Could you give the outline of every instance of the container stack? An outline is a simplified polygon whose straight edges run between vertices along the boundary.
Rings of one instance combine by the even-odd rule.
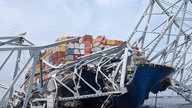
[[[42,58],[43,59],[53,65],[57,65],[56,66],[62,63],[63,64],[69,63],[73,61],[77,60],[78,57],[90,54],[94,52],[100,51],[104,49],[113,46],[121,45],[122,41],[116,40],[110,40],[105,38],[107,37],[103,36],[98,36],[95,38],[94,39],[92,35],[86,35],[79,38],[79,41],[71,42],[64,44],[62,44],[56,47],[47,49],[41,52]],[[78,37],[76,36],[63,36],[65,37],[58,38],[57,37],[56,42],[66,40],[68,39]],[[43,80],[46,81],[48,80],[48,72],[44,73],[43,74]],[[39,73],[40,71],[40,65],[38,61],[36,68],[36,73]],[[34,85],[39,82],[39,75],[36,75],[35,80],[33,85]],[[43,70],[45,70],[49,68],[48,66],[43,63],[42,68],[43,66]],[[30,74],[30,70],[29,70],[26,75],[26,79]],[[28,81],[24,86],[25,90],[28,86]]]

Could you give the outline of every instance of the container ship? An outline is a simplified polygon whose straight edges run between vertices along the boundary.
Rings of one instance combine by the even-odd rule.
[[[125,51],[126,47],[130,44],[119,40],[113,40],[107,39],[103,36],[99,36],[95,38],[91,35],[80,36],[78,41],[72,42],[65,44],[60,45],[56,47],[43,50],[40,55],[40,59],[37,64],[36,67],[35,79],[33,83],[33,91],[31,95],[31,106],[39,106],[61,108],[68,108],[72,107],[85,108],[132,108],[137,108],[142,107],[144,102],[148,97],[150,92],[157,93],[160,91],[164,91],[171,84],[171,80],[168,76],[175,70],[173,68],[167,65],[148,63],[145,57],[139,50],[137,47],[128,47],[131,53],[127,59],[123,60],[123,56],[125,56],[122,51],[126,52]],[[27,91],[31,70],[29,69],[25,77],[24,90]],[[65,36],[61,38],[57,38],[56,42],[65,40],[76,37],[74,36]],[[123,66],[125,61],[126,63],[125,68],[125,78],[122,82]],[[104,55],[99,55],[104,58],[98,59],[98,55],[102,53],[102,51],[109,51]],[[82,57],[90,59],[81,60]],[[78,65],[78,62],[84,62],[80,65]],[[51,102],[47,101],[51,98],[52,100]],[[54,66],[60,68],[53,68]],[[123,87],[120,86],[123,84]]]

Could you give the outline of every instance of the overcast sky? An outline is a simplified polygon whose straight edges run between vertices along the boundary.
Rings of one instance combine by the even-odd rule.
[[[144,10],[149,0],[0,0],[0,36],[7,36],[16,35],[24,32],[28,32],[26,38],[30,40],[34,43],[38,45],[44,45],[55,41],[58,37],[75,35],[76,36],[82,36],[86,34],[91,34],[95,37],[99,35],[103,35],[107,37],[107,38],[121,40],[126,40],[133,29]],[[6,76],[1,76],[0,81],[8,82],[5,80],[11,79],[13,74],[7,72]],[[10,75],[11,77],[6,77]],[[6,67],[9,68],[9,66]]]
[[[0,5],[0,36],[15,35],[25,32],[27,32],[27,38],[37,44],[44,44],[55,41],[57,37],[72,35],[81,36],[87,34],[91,34],[95,36],[102,35],[106,36],[107,38],[124,40],[128,39],[128,36],[141,15],[149,0],[1,0]]]

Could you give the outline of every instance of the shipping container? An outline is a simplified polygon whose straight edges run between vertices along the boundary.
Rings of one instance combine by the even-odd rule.
[[[36,73],[39,73],[40,72],[40,68],[36,68]]]
[[[74,55],[66,55],[66,56],[65,60],[68,61],[73,61],[74,59]]]
[[[63,44],[59,45],[59,47],[66,47],[68,45],[66,44]]]
[[[80,45],[80,49],[85,49],[85,44],[81,43]]]
[[[93,45],[93,49],[94,47],[98,47],[103,43],[99,42],[95,42]]]
[[[56,42],[61,41],[62,41],[62,38],[57,38]]]
[[[74,49],[68,48],[66,51],[66,55],[73,55],[74,53]]]
[[[52,55],[53,59],[58,58],[58,52],[53,53],[53,57]]]
[[[103,36],[98,36],[95,41],[98,42],[100,42],[104,40],[106,38]]]
[[[65,62],[65,58],[58,58],[57,60],[58,64],[63,63]]]
[[[71,43],[71,42],[67,44],[67,48],[72,48],[73,50],[74,46],[74,43]]]
[[[48,80],[48,73],[43,73],[43,81],[44,81]]]
[[[92,44],[96,42],[96,39],[93,39],[92,42]]]
[[[65,58],[66,54],[65,52],[58,52],[58,58]]]
[[[91,35],[86,35],[84,36],[83,37],[83,41],[88,41],[92,42],[93,36]]]
[[[67,36],[63,36],[62,39],[63,40],[67,40]]]
[[[91,51],[90,47],[86,47],[85,50],[85,52],[90,52]]]
[[[58,63],[58,58],[56,58],[52,60],[53,65],[54,65]]]
[[[82,55],[74,55],[74,60],[78,60],[76,59]]]
[[[109,45],[115,45],[115,40],[107,40],[106,44]]]
[[[89,52],[87,52],[85,51],[84,55],[87,55],[91,53]]]
[[[54,57],[49,57],[49,62],[48,60],[49,63],[52,62],[53,58]]]
[[[78,43],[74,43],[74,48],[79,49],[80,48],[80,44]]]
[[[80,44],[83,43],[83,37],[81,37],[80,36],[79,41]]]
[[[66,52],[66,48],[67,50],[66,46],[58,46],[58,52]]]
[[[116,40],[115,41],[115,45],[119,45],[123,43],[122,41]]]
[[[80,54],[80,50],[78,49],[74,49],[74,54]]]
[[[81,55],[84,55],[85,51],[84,49],[81,49],[80,52]]]

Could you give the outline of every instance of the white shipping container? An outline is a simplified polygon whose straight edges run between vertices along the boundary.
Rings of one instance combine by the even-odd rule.
[[[48,55],[45,59],[45,61],[47,61],[48,63],[49,59],[49,57]]]
[[[82,36],[79,40],[79,43],[83,43],[83,38]]]
[[[101,43],[99,42],[95,42],[93,45],[93,47],[97,47],[100,46]]]
[[[66,60],[74,60],[74,55],[67,55],[66,58]]]
[[[80,48],[80,44],[79,43],[75,43],[75,48],[78,49]]]
[[[58,47],[56,47],[53,49],[53,53],[57,52],[58,51]]]
[[[67,48],[71,48],[74,49],[74,43],[68,43],[67,46]]]
[[[84,49],[80,49],[80,54],[84,55],[85,50]]]
[[[95,47],[90,50],[93,52],[101,51],[103,49],[99,47]]]
[[[83,44],[80,44],[80,49],[85,49],[85,44],[81,43]]]
[[[80,54],[80,53],[79,49],[74,49],[74,54]]]

